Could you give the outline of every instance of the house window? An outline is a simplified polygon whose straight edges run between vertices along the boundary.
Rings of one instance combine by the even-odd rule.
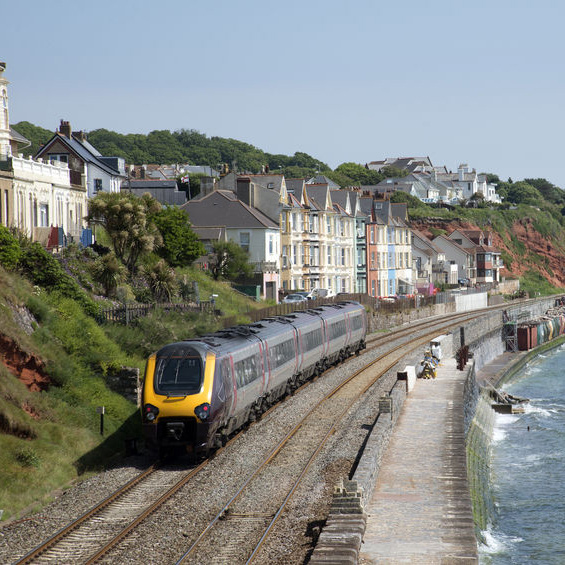
[[[98,192],[102,190],[102,179],[98,178],[95,178],[94,181],[94,188],[95,192]]]
[[[240,235],[240,245],[244,251],[249,252],[250,239],[250,235],[249,232],[241,232]]]
[[[50,162],[63,162],[68,164],[68,154],[49,154],[48,158]]]
[[[48,204],[40,204],[39,207],[39,225],[42,227],[48,227],[49,225],[49,208]]]
[[[373,280],[371,280],[371,294],[374,298],[375,297],[376,287],[376,282],[373,278]]]
[[[274,252],[274,237],[273,235],[269,235],[269,254],[273,254]]]

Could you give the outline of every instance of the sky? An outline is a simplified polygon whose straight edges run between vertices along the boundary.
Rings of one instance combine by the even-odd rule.
[[[70,121],[74,130],[110,129],[122,133],[147,133],[154,130],[195,129],[207,135],[239,139],[270,153],[305,152],[334,168],[344,162],[364,163],[389,157],[429,155],[434,165],[445,165],[453,171],[463,162],[480,172],[497,173],[502,180],[542,177],[565,189],[565,170],[562,159],[562,133],[565,129],[565,48],[563,38],[565,3],[559,0],[427,0],[384,1],[378,0],[232,0],[100,0],[88,3],[76,0],[24,1],[0,0],[0,61],[6,61],[11,123],[25,120],[54,131],[62,119]]]

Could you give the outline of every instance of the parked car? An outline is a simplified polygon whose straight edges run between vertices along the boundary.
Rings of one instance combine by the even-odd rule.
[[[285,303],[289,303],[304,302],[308,300],[305,296],[301,296],[303,295],[297,293],[293,293],[288,295],[283,298],[282,302]]]
[[[305,297],[307,300],[313,299],[313,291],[295,291],[294,294],[298,294]]]

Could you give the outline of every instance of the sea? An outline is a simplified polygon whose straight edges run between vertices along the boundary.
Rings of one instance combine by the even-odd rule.
[[[497,414],[492,443],[491,475],[496,514],[493,522],[483,534],[486,543],[481,545],[479,562],[484,565],[519,564],[553,564],[565,565],[565,345],[540,355],[526,367],[503,390],[513,395],[530,399],[523,414],[503,415]]]

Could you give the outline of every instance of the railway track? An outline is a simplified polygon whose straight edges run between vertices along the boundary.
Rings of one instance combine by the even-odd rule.
[[[266,455],[253,471],[245,470],[246,479],[229,495],[225,495],[226,502],[213,512],[207,508],[208,523],[200,529],[200,534],[185,535],[188,549],[178,562],[186,563],[209,559],[216,563],[238,563],[255,558],[310,466],[354,403],[384,374],[410,352],[420,347],[432,337],[481,314],[481,312],[454,315],[437,320],[420,322],[371,340],[369,348],[384,347],[391,342],[409,338],[409,344],[402,343],[370,362],[372,369],[362,368],[324,396]],[[16,563],[74,563],[117,562],[112,553],[136,528],[199,475],[210,460],[190,470],[175,470],[152,467],[107,499],[21,559]],[[210,552],[211,543],[202,541],[217,538],[225,540]],[[433,326],[433,331],[414,340],[414,334]],[[277,485],[275,497],[272,485]]]
[[[250,563],[256,559],[271,531],[277,522],[290,498],[297,489],[312,463],[331,437],[336,428],[357,401],[385,374],[408,354],[428,343],[431,338],[437,336],[437,329],[406,344],[401,344],[381,355],[354,373],[322,398],[266,457],[209,523],[176,564],[212,562],[219,564]],[[226,544],[220,540],[230,540]]]

